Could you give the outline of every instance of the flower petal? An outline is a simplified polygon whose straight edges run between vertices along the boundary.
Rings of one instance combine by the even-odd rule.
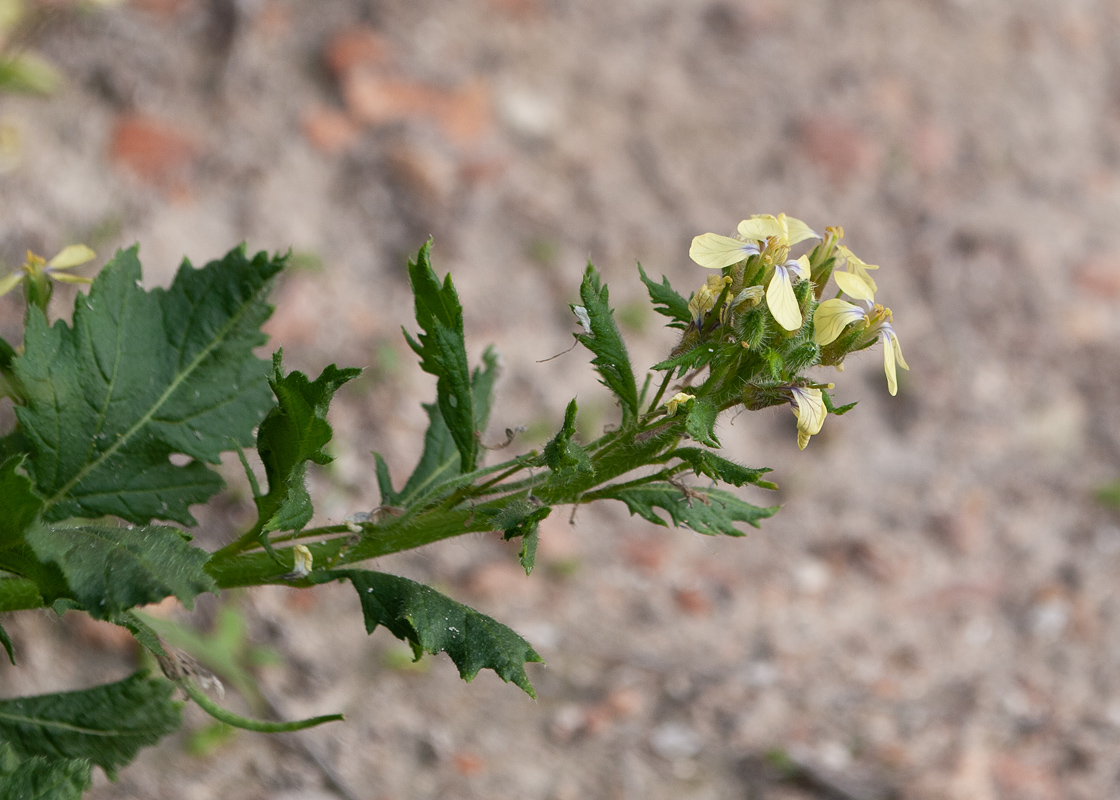
[[[828,413],[823,401],[821,390],[812,388],[796,387],[792,389],[791,397],[793,404],[793,411],[797,420],[799,449],[804,449],[812,435],[818,434]]]
[[[861,308],[849,302],[839,299],[831,299],[823,302],[818,306],[813,316],[814,332],[814,341],[819,345],[824,346],[836,340],[847,326],[864,318],[865,314]]]
[[[897,381],[895,355],[895,351],[888,336],[884,335],[880,337],[883,346],[884,356],[884,370],[886,375],[890,396],[896,396],[898,387]]]
[[[858,257],[847,247],[843,245],[837,245],[837,254],[846,261],[851,271],[861,272],[865,270],[875,270],[879,269],[879,265],[868,264]]]
[[[0,280],[0,296],[5,295],[17,286],[25,278],[25,273],[21,271],[17,271]]]
[[[48,262],[47,266],[53,270],[64,270],[78,266],[96,258],[96,253],[87,246],[79,244],[67,246]]]
[[[57,282],[73,284],[91,284],[93,279],[83,276],[73,275],[66,273],[60,273],[52,271],[49,276]]]
[[[738,226],[738,232],[745,239],[757,241],[763,241],[771,237],[776,237],[781,240],[785,238],[787,232],[777,218],[771,215],[752,215],[751,219],[741,221]]]
[[[811,238],[823,238],[811,229],[807,224],[800,220],[780,214],[779,219],[784,219],[788,239],[786,243],[790,246]]]
[[[787,261],[785,265],[790,271],[794,275],[799,279],[803,280],[809,278],[811,274],[811,267],[808,255],[801,255],[798,259]]]
[[[788,331],[794,331],[799,330],[803,322],[801,312],[794,293],[788,271],[782,266],[777,266],[766,292],[767,304],[774,318],[782,328]]]
[[[870,302],[874,302],[874,294],[877,288],[869,276],[865,277],[853,272],[838,271],[832,274],[842,292],[853,298]]]
[[[689,252],[690,257],[700,266],[711,269],[717,269],[727,267],[744,260],[758,252],[757,246],[752,243],[713,233],[705,233],[694,238]]]

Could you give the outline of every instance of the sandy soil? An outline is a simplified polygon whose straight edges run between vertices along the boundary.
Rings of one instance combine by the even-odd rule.
[[[438,269],[451,271],[463,297],[472,354],[494,342],[506,362],[493,431],[524,424],[540,442],[578,394],[587,432],[612,422],[612,409],[578,351],[540,364],[570,344],[570,302],[588,257],[608,276],[638,364],[655,362],[674,341],[643,305],[634,261],[686,288],[704,278],[686,256],[692,235],[730,231],[745,214],[786,211],[816,226],[844,225],[850,247],[874,264],[911,368],[896,399],[888,396],[877,350],[836,376],[839,400],[862,402],[798,453],[787,408],[724,421],[720,436],[735,458],[775,469],[783,511],[744,541],[662,530],[608,507],[556,514],[542,532],[542,567],[526,580],[509,546],[482,536],[386,560],[378,566],[432,582],[525,633],[549,664],[532,670],[536,703],[487,672],[467,686],[444,657],[404,671],[398,646],[384,631],[366,638],[355,599],[345,587],[259,590],[235,598],[256,641],[279,649],[285,665],[261,670],[261,683],[286,715],[345,710],[349,722],[290,739],[243,734],[205,757],[188,755],[184,742],[205,720],[192,709],[183,733],[146,752],[112,784],[99,775],[92,798],[314,798],[339,796],[309,752],[358,798],[767,798],[1103,798],[1120,794],[1120,519],[1093,503],[1093,489],[1120,473],[1120,60],[1120,4],[1106,0],[808,0],[619,0],[470,0],[464,3],[314,0],[140,0],[98,13],[56,12],[32,42],[67,73],[67,87],[51,99],[0,97],[0,121],[21,137],[0,178],[0,257],[13,266],[27,247],[49,255],[69,240],[87,241],[103,253],[138,240],[151,284],[167,281],[183,255],[201,263],[235,245],[295,251],[302,267],[285,278],[270,330],[291,366],[315,371],[330,361],[370,368],[334,407],[337,463],[312,481],[325,520],[376,504],[370,449],[384,453],[400,482],[417,456],[431,381],[417,369],[398,332],[411,324],[402,259],[433,234]],[[89,685],[133,670],[133,650],[102,627],[28,613],[5,619],[24,666],[0,666],[4,695]],[[202,540],[217,545],[250,513],[244,495],[233,492],[203,515]],[[0,301],[3,333],[18,329],[18,305]],[[212,619],[217,603],[200,602],[199,621]]]

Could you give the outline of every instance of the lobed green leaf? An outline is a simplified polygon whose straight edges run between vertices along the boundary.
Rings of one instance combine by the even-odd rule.
[[[419,497],[431,487],[436,486],[460,474],[462,464],[458,449],[438,404],[421,404],[429,418],[429,425],[425,433],[424,446],[420,459],[400,493],[393,492],[387,468],[384,473],[385,481],[381,483],[381,471],[378,467],[379,482],[382,490],[382,504],[385,504],[386,488],[395,501],[390,505],[406,505]],[[475,429],[483,430],[488,422],[493,399],[493,387],[499,372],[498,357],[493,348],[488,347],[483,355],[483,365],[474,370],[471,380],[472,405],[475,412]]]
[[[417,659],[425,652],[433,654],[447,652],[464,680],[471,681],[482,668],[493,669],[505,682],[513,682],[532,697],[536,696],[524,669],[524,663],[543,661],[527,641],[506,626],[421,584],[402,577],[365,570],[335,570],[313,573],[317,582],[339,579],[349,579],[360,597],[367,632],[371,633],[379,626],[384,626],[396,637],[410,644]]]
[[[174,684],[161,678],[151,678],[142,673],[137,673],[121,681],[83,690],[26,697],[0,701],[0,737],[20,759],[44,758],[50,760],[85,759],[101,767],[112,775],[116,769],[130,762],[141,748],[154,744],[162,737],[178,729],[180,722],[180,704],[171,700]]]
[[[655,482],[643,485],[626,487],[613,490],[609,487],[595,493],[596,499],[613,499],[623,501],[631,512],[653,523],[667,527],[668,523],[655,509],[661,508],[675,527],[685,526],[701,534],[716,535],[741,536],[745,533],[734,523],[743,522],[757,528],[759,521],[776,513],[779,507],[761,508],[745,502],[729,492],[717,489],[684,491],[680,486],[665,482]]]
[[[204,569],[210,555],[204,550],[191,546],[181,532],[173,528],[158,526],[127,528],[98,525],[69,526],[37,524],[27,530],[26,540],[40,561],[55,564],[62,572],[73,596],[96,619],[106,619],[136,606],[157,602],[173,594],[190,609],[194,597],[201,593],[216,590],[216,585]]]
[[[188,506],[207,500],[223,486],[222,479],[202,462],[218,463],[223,450],[253,442],[253,431],[271,405],[266,366],[252,351],[267,340],[259,328],[272,311],[265,301],[273,277],[285,263],[260,252],[250,260],[242,247],[198,270],[184,261],[170,289],[141,290],[141,270],[135,248],[118,252],[94,280],[89,294],[76,297],[72,327],[61,320],[50,326],[36,307],[28,311],[24,354],[12,363],[26,396],[26,405],[15,409],[30,446],[29,470],[42,497],[48,519],[115,515],[140,525],[159,518],[194,525]],[[193,459],[182,466],[171,463],[172,453]]]
[[[702,397],[698,397],[693,402],[687,416],[685,427],[688,434],[697,441],[710,447],[720,448],[720,444],[714,433],[715,424],[719,414],[719,408],[709,399]]]
[[[592,364],[601,377],[601,383],[609,388],[619,400],[622,408],[622,428],[629,427],[638,417],[638,389],[627,350],[616,324],[609,303],[609,290],[601,281],[601,276],[590,262],[586,269],[580,290],[583,306],[570,306],[590,331],[576,335],[576,339],[590,350],[594,356]]]
[[[42,502],[33,494],[31,480],[18,472],[24,460],[24,456],[18,455],[7,458],[0,466],[0,550],[15,546],[23,542],[23,533],[36,517],[42,506]]]
[[[724,458],[710,451],[697,448],[685,447],[672,450],[667,457],[677,457],[692,467],[696,475],[701,475],[739,487],[749,484],[759,485],[765,488],[775,488],[773,484],[761,480],[761,476],[772,471],[768,468],[749,468]]]
[[[83,759],[50,759],[38,756],[21,760],[17,757],[9,746],[0,743],[0,800],[78,800],[84,791],[92,786],[90,762]]]
[[[662,284],[658,284],[648,277],[639,262],[638,267],[641,280],[646,286],[655,311],[673,320],[666,327],[686,329],[692,324],[692,315],[688,305],[688,300],[673,289],[667,278],[663,275]]]
[[[326,419],[329,404],[340,387],[360,374],[360,369],[339,369],[333,364],[324,369],[318,378],[311,382],[303,372],[294,371],[285,376],[282,370],[282,351],[273,356],[273,376],[268,382],[278,402],[261,423],[257,439],[257,446],[268,481],[268,493],[255,498],[258,511],[258,526],[263,534],[273,531],[300,531],[313,517],[313,506],[305,485],[307,462],[326,465],[332,459],[323,449],[331,440],[333,431]]]
[[[430,239],[420,250],[415,261],[409,261],[408,269],[415,300],[416,319],[423,332],[415,340],[405,331],[405,338],[421,360],[420,366],[424,371],[437,377],[437,407],[459,454],[461,472],[470,472],[476,467],[479,445],[476,435],[476,421],[472,406],[471,378],[465,349],[462,308],[450,276],[446,277],[441,286],[432,268],[430,259],[431,243]]]

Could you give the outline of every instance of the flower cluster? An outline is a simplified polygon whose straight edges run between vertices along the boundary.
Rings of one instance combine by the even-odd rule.
[[[677,352],[682,352],[702,341],[708,344],[737,340],[747,355],[742,355],[724,371],[735,376],[741,383],[741,402],[751,409],[789,402],[797,419],[799,447],[804,448],[812,435],[819,432],[832,405],[827,392],[833,385],[816,383],[799,374],[807,368],[824,365],[842,369],[845,355],[882,343],[888,389],[892,396],[898,391],[897,368],[908,369],[894,328],[891,311],[874,301],[878,287],[871,274],[880,267],[865,262],[840,243],[844,229],[830,226],[823,237],[800,220],[784,215],[755,215],[739,223],[736,237],[707,232],[694,238],[689,253],[699,266],[723,272],[720,276],[711,276],[693,295],[688,305],[692,320]],[[790,250],[809,240],[819,240],[810,252],[793,257]],[[830,277],[838,289],[834,298],[821,300]],[[666,413],[675,414],[685,393],[676,395]],[[718,366],[708,363],[714,378]],[[711,313],[719,303],[718,316]],[[760,302],[765,300],[765,315]]]

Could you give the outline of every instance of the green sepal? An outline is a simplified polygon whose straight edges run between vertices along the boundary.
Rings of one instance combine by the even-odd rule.
[[[406,341],[421,359],[420,366],[424,371],[437,377],[437,407],[459,453],[461,473],[475,469],[479,446],[476,436],[475,417],[472,407],[471,378],[465,348],[462,308],[449,273],[441,286],[431,266],[430,253],[432,243],[430,239],[421,248],[416,259],[408,264],[409,277],[414,295],[416,320],[423,332],[415,339],[404,330]]]
[[[140,672],[121,681],[83,690],[17,698],[0,701],[0,739],[10,746],[16,757],[23,759],[42,757],[50,760],[85,759],[101,767],[112,777],[116,769],[131,762],[140,748],[154,744],[162,737],[178,729],[181,720],[180,703],[173,701],[174,684],[161,678],[151,678]]]
[[[685,428],[687,433],[695,440],[710,447],[719,448],[720,444],[714,433],[715,424],[719,414],[719,408],[707,398],[699,397],[692,402],[686,418]]]
[[[666,324],[669,328],[687,329],[692,321],[692,316],[688,306],[688,300],[679,294],[670,284],[667,277],[663,276],[662,283],[658,284],[648,277],[639,262],[638,267],[641,279],[647,288],[652,303],[656,312],[675,321]]]
[[[773,483],[761,480],[761,476],[772,471],[768,468],[748,468],[720,456],[708,450],[687,447],[674,449],[666,456],[678,458],[692,467],[696,475],[701,475],[739,487],[750,484],[772,489],[778,488]]]
[[[217,464],[232,444],[251,445],[254,431],[271,404],[267,364],[252,354],[267,338],[259,329],[272,310],[265,300],[274,276],[285,263],[262,252],[249,259],[241,247],[199,270],[184,261],[169,289],[143,290],[136,248],[118,252],[93,280],[89,294],[76,296],[72,326],[61,320],[50,326],[38,308],[28,309],[24,353],[12,364],[27,401],[15,411],[32,450],[27,469],[43,499],[46,518],[117,516],[139,525],[158,518],[194,525],[188,506],[208,500],[224,483],[205,463]],[[192,459],[181,467],[169,461],[173,453]]]
[[[164,526],[118,527],[103,525],[64,526],[38,523],[26,531],[26,540],[40,561],[57,565],[63,574],[74,598],[96,619],[106,619],[136,606],[158,602],[171,595],[175,596],[188,608],[193,607],[193,598],[203,592],[216,591],[217,586],[203,569],[210,556],[205,550],[191,546],[182,531]]]
[[[790,374],[796,374],[819,363],[820,349],[814,341],[806,341],[794,347],[785,354],[783,360],[783,369]]]
[[[85,790],[89,789],[92,783],[90,762],[84,759],[50,759],[38,756],[20,760],[7,744],[0,743],[0,800],[79,800]]]
[[[653,523],[667,527],[668,523],[654,510],[658,508],[665,510],[674,526],[689,528],[701,534],[739,536],[745,535],[734,523],[743,522],[757,528],[759,521],[776,513],[779,507],[761,508],[745,502],[728,492],[717,489],[682,491],[681,487],[665,482],[655,482],[647,484],[614,490],[610,487],[594,492],[594,499],[614,499],[624,502],[632,514],[636,514]]]
[[[385,627],[395,636],[411,645],[416,661],[425,653],[446,652],[458,668],[461,677],[469,683],[483,668],[492,669],[506,682],[512,682],[532,697],[537,697],[524,669],[524,663],[543,661],[530,644],[510,628],[421,584],[402,577],[365,570],[327,570],[311,574],[315,584],[338,579],[348,579],[357,591],[361,603],[367,632],[371,633],[379,626]]]
[[[638,389],[627,350],[616,324],[609,303],[609,290],[601,281],[601,277],[592,264],[588,263],[580,289],[580,294],[583,306],[572,305],[573,312],[580,316],[576,309],[580,309],[586,316],[586,322],[591,331],[575,335],[576,339],[593,353],[592,365],[601,376],[601,381],[619,400],[622,410],[622,427],[627,429],[638,417]]]
[[[23,533],[31,524],[42,507],[42,501],[33,493],[31,479],[17,471],[24,462],[24,455],[14,455],[0,463],[0,551],[18,545],[23,541]]]
[[[822,399],[828,412],[837,416],[841,416],[845,414],[857,405],[857,401],[837,407],[833,405],[832,399],[827,391],[822,390]]]
[[[529,530],[522,534],[522,544],[519,554],[519,561],[527,576],[530,575],[535,565],[535,557],[538,545],[539,537],[539,522],[534,520]],[[551,513],[551,507],[547,511]]]
[[[681,373],[687,370],[700,368],[708,364],[714,356],[715,348],[710,344],[697,339],[693,345],[679,353],[653,365],[652,370],[662,371],[680,369]]]
[[[304,373],[296,371],[283,375],[281,350],[273,355],[273,372],[269,384],[278,402],[261,423],[257,439],[257,446],[268,481],[268,493],[255,498],[258,514],[258,525],[262,537],[273,531],[300,531],[313,516],[312,502],[305,486],[307,463],[328,464],[332,459],[323,449],[331,440],[333,431],[326,419],[329,404],[340,387],[360,374],[360,369],[340,369],[332,364],[325,368],[317,379],[311,382]]]

